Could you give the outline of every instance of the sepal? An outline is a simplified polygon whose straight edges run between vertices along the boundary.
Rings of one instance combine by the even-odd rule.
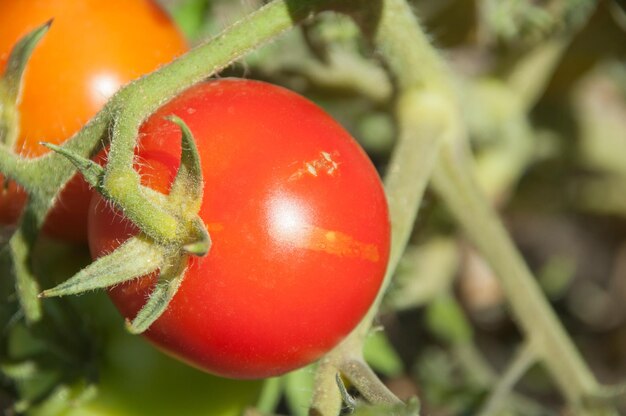
[[[182,132],[181,143],[181,162],[170,192],[170,198],[187,204],[186,210],[195,214],[199,210],[203,194],[203,180],[202,171],[199,153],[192,133],[183,120],[173,115],[166,118],[179,126]]]
[[[132,321],[126,320],[126,327],[129,332],[135,334],[140,334],[146,330],[162,315],[177,292],[183,279],[187,265],[187,256],[182,256],[176,264],[168,266],[162,268],[159,280],[150,295],[147,301]]]
[[[46,23],[38,27],[20,39],[13,48],[9,57],[5,71],[0,80],[0,140],[11,149],[17,139],[18,134],[19,116],[17,108],[20,101],[21,95],[23,76],[28,62],[35,48],[46,33],[52,23],[52,19]]]
[[[185,244],[182,249],[186,253],[196,256],[202,257],[209,253],[212,243],[210,236],[202,220],[197,216],[192,222],[193,229],[192,234],[196,237],[193,242]]]
[[[170,243],[159,242],[144,234],[133,238],[108,255],[100,258],[68,280],[51,289],[42,292],[39,297],[63,296],[111,286],[145,275],[160,269],[159,280],[145,304],[132,321],[127,321],[126,325],[129,332],[137,334],[145,331],[166,309],[182,282],[189,256],[205,256],[211,247],[211,240],[205,225],[198,215],[202,200],[203,190],[202,170],[198,151],[192,133],[180,118],[172,116],[168,118],[181,128],[181,162],[170,192],[167,196],[141,185],[139,190],[144,198],[174,214],[179,220],[178,242]],[[108,169],[64,147],[48,143],[41,143],[49,148],[65,157],[76,166],[89,184],[107,198],[108,194],[105,178]]]
[[[353,413],[357,405],[356,399],[349,393],[347,388],[342,378],[340,373],[335,374],[335,380],[343,402],[346,407],[350,413]]]
[[[153,243],[144,234],[130,239],[121,246],[111,253],[98,259],[93,263],[69,279],[53,288],[43,291],[38,297],[50,297],[63,296],[111,286],[154,272],[162,266],[165,257],[163,248]]]
[[[102,188],[102,181],[105,173],[105,169],[97,163],[74,152],[64,147],[42,141],[40,144],[60,154],[68,159],[79,171],[83,176],[86,182],[93,187],[99,190]]]

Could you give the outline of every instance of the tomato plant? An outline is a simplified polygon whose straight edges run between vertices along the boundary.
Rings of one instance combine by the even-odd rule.
[[[207,256],[191,258],[182,284],[165,312],[144,333],[154,344],[187,362],[215,374],[238,378],[257,378],[280,374],[314,361],[340,341],[363,317],[381,285],[388,259],[390,230],[386,200],[378,174],[364,152],[345,130],[320,108],[291,91],[257,81],[225,79],[195,85],[157,111],[141,128],[136,160],[144,184],[166,194],[180,164],[180,128],[164,117],[174,114],[184,120],[195,137],[202,165],[204,193],[199,214],[211,235],[212,247]],[[109,252],[138,231],[98,195],[93,196],[89,219],[89,243],[95,258]],[[146,300],[156,281],[152,274],[111,288],[109,294],[124,317],[132,319]]]
[[[29,31],[51,19],[53,24],[32,55],[24,77],[21,101],[18,108],[20,114],[19,135],[13,149],[24,157],[38,157],[47,151],[39,142],[62,143],[82,127],[121,86],[171,60],[186,50],[185,41],[166,14],[151,0],[116,0],[104,2],[93,0],[80,1],[58,0],[43,1],[15,0],[0,2],[0,73],[4,68],[13,45]],[[77,175],[63,191],[59,201],[50,213],[43,230],[51,236],[72,241],[86,241],[86,214],[90,195],[86,184]],[[11,185],[0,193],[0,224],[12,224],[17,221],[26,197],[23,190]]]

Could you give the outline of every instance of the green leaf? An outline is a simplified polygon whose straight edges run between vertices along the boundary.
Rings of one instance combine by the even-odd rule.
[[[284,377],[284,382],[285,398],[291,415],[296,416],[307,416],[309,407],[310,407],[314,388],[314,383],[315,375],[314,366],[308,366],[288,373]]]
[[[381,331],[375,331],[370,334],[366,340],[364,348],[364,359],[378,372],[389,377],[397,376],[403,373],[404,366],[400,358],[389,341],[385,333]]]
[[[178,125],[182,130],[181,147],[181,163],[174,181],[168,198],[170,203],[176,205],[182,212],[182,216],[186,218],[192,218],[191,242],[184,244],[183,251],[196,256],[203,256],[207,254],[211,246],[211,240],[204,224],[197,214],[201,205],[203,194],[203,177],[199,153],[192,133],[183,120],[173,115],[166,118]]]
[[[152,292],[147,302],[140,310],[132,321],[127,321],[126,326],[128,331],[134,334],[140,334],[149,328],[152,323],[158,319],[167,308],[170,302],[179,289],[185,274],[187,263],[187,256],[183,256],[175,265],[162,268],[158,283]]]
[[[427,322],[430,329],[440,338],[452,344],[458,344],[470,342],[473,335],[472,329],[457,301],[451,295],[443,295],[433,300],[429,305],[427,309]]]
[[[172,12],[173,17],[177,24],[188,39],[196,39],[202,32],[210,6],[211,0],[187,0],[178,3],[176,7]]]
[[[275,413],[283,393],[285,378],[283,377],[273,377],[265,380],[255,408],[263,414],[271,414]]]
[[[120,283],[154,272],[161,266],[164,260],[164,250],[153,243],[150,239],[142,234],[129,240],[113,252],[99,259],[69,279],[55,287],[42,292],[39,296],[46,297],[63,296],[111,286]]]
[[[38,370],[37,365],[34,361],[28,360],[23,362],[15,363],[4,363],[0,365],[0,373],[14,380],[25,380],[31,378],[36,375]]]

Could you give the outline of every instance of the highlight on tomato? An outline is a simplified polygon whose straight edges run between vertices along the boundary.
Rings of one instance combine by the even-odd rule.
[[[19,136],[13,150],[26,158],[37,157],[49,151],[38,142],[63,143],[99,111],[111,96],[124,84],[165,64],[186,51],[186,42],[165,12],[152,0],[84,0],[78,1],[62,0],[33,1],[29,0],[0,0],[0,74],[4,71],[10,52],[17,41],[33,29],[53,19],[50,29],[34,50],[23,79],[21,101],[19,105]],[[47,235],[70,241],[86,241],[87,215],[90,193],[84,181],[77,175],[68,184],[50,213],[43,228]],[[11,225],[17,222],[26,199],[25,192],[10,181],[8,187],[0,186],[0,224]]]
[[[222,79],[199,84],[182,93],[151,116],[140,129],[136,160],[143,184],[167,195],[179,168],[181,155],[181,128],[168,117],[174,115],[183,120],[193,134],[201,162],[204,187],[199,214],[213,242],[206,257],[190,256],[181,285],[163,314],[143,334],[158,347],[192,365],[218,375],[236,378],[261,378],[281,374],[313,362],[343,339],[365,315],[379,289],[386,270],[390,240],[390,227],[386,199],[377,171],[359,145],[336,121],[310,101],[286,89],[257,81],[237,79]],[[95,259],[110,252],[139,231],[97,193],[92,199],[89,217],[89,244]],[[119,284],[108,290],[111,298],[124,317],[132,321],[157,285],[155,273]]]

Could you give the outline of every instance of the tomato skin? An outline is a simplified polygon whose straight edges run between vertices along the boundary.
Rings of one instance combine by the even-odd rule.
[[[166,193],[180,162],[180,128],[163,118],[174,113],[185,121],[194,134],[201,158],[205,188],[200,214],[214,242],[207,257],[192,259],[181,287],[166,311],[145,334],[154,344],[187,362],[215,374],[236,378],[260,378],[281,374],[314,361],[340,341],[363,317],[382,283],[388,258],[390,231],[386,201],[379,177],[367,156],[346,131],[318,107],[293,92],[258,81],[223,79],[194,86],[156,112],[141,128],[138,154],[144,182],[162,192]],[[94,258],[109,252],[136,230],[97,195],[93,197],[89,220],[90,246]],[[155,282],[152,275],[109,289],[111,299],[126,318],[134,317]]]
[[[104,2],[97,0],[0,0],[0,74],[5,68],[12,46],[29,31],[53,18],[53,24],[36,48],[28,64],[23,83],[22,100],[18,108],[20,112],[20,133],[14,150],[25,157],[37,157],[49,151],[38,142],[45,141],[57,144],[64,142],[82,127],[122,85],[172,60],[186,50],[186,42],[166,14],[151,0],[113,0]],[[87,185],[77,176],[67,185],[49,216],[44,227],[46,234],[59,239],[73,241],[86,241],[87,210],[90,198]],[[25,199],[24,190],[18,189],[0,194],[0,224],[12,224],[16,222]],[[3,208],[12,203],[20,207]]]

